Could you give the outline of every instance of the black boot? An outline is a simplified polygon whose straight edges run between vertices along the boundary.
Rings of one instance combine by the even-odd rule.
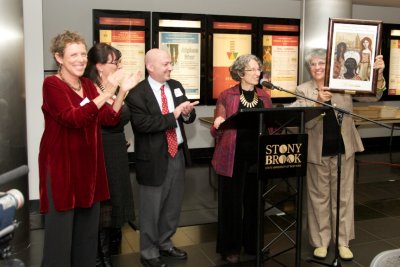
[[[121,228],[113,228],[115,227],[111,228],[110,239],[110,253],[111,255],[115,255],[120,254],[121,243],[122,235]]]
[[[98,245],[96,259],[96,267],[104,267],[103,257],[101,249],[100,238],[100,233],[98,233]]]
[[[106,267],[113,267],[112,260],[111,262],[110,245],[110,228],[104,228],[99,231],[99,235],[100,249],[102,258],[103,266]]]

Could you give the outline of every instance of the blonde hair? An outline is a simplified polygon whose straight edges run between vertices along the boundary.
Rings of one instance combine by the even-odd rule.
[[[64,56],[64,52],[67,45],[67,44],[76,43],[81,43],[85,45],[85,48],[87,48],[86,42],[85,40],[80,34],[66,30],[66,31],[63,32],[55,36],[52,40],[50,48],[50,51],[54,57],[57,52],[62,58]],[[56,63],[58,64],[57,60]]]

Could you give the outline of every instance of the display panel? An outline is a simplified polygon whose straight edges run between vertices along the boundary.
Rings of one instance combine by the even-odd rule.
[[[257,44],[259,40],[257,33],[257,18],[253,17],[225,16],[217,16],[211,15],[207,17],[207,42],[209,46],[208,53],[208,82],[207,99],[209,104],[215,104],[221,92],[237,84],[239,82],[233,80],[231,77],[229,68],[239,56],[246,54],[256,54]]]
[[[400,95],[400,30],[391,30],[390,33],[390,50],[389,69],[388,90],[388,94],[389,96]]]
[[[186,96],[191,100],[199,100],[201,104],[205,104],[204,97],[204,82],[205,76],[204,72],[205,66],[205,43],[204,39],[205,33],[205,15],[180,13],[153,12],[152,15],[153,27],[152,31],[153,35],[153,47],[164,49],[171,55],[173,70],[170,77],[181,82],[185,90]]]
[[[108,44],[120,50],[122,55],[122,65],[127,73],[134,73],[140,70],[143,74],[143,79],[145,71],[144,56],[150,45],[149,38],[150,12],[137,12],[109,10],[93,10],[93,27],[94,35],[93,42],[95,43],[99,42]]]
[[[122,55],[122,64],[125,71],[129,73],[134,73],[140,70],[144,75],[145,71],[144,57],[145,53],[145,31],[119,30],[100,30],[100,35],[99,43],[106,43],[116,48],[121,51]]]
[[[294,92],[296,88],[298,80],[298,57],[299,37],[297,36],[263,35],[263,53],[262,57],[263,61],[263,79],[270,81],[274,84],[286,89]],[[291,97],[294,95],[278,90],[273,90],[271,93],[271,97]]]
[[[224,34],[214,33],[213,36],[213,58],[212,77],[213,98],[217,99],[220,93],[238,83],[232,79],[229,71],[229,67],[231,66],[238,56],[251,53],[251,34]]]
[[[294,92],[298,83],[299,59],[299,46],[300,24],[300,20],[296,19],[266,18],[259,18],[259,34],[262,38],[260,45],[260,59],[262,59],[263,65],[263,72],[262,79],[268,81],[277,86],[289,91]],[[267,90],[267,92],[276,103],[280,102],[284,103],[293,101],[294,96],[292,94],[278,90]]]
[[[185,89],[188,99],[200,99],[200,79],[201,41],[200,43],[201,38],[200,33],[178,32],[159,32],[159,47],[170,52],[173,68],[171,75],[172,78],[180,81]]]

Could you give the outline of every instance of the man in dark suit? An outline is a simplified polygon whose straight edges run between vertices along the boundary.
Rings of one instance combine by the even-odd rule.
[[[187,258],[186,252],[174,246],[171,239],[176,230],[178,224],[183,197],[185,169],[185,163],[191,163],[183,123],[192,123],[196,116],[194,107],[198,102],[190,103],[185,95],[185,91],[180,82],[169,78],[172,70],[171,56],[166,51],[159,49],[151,49],[146,53],[145,63],[149,76],[135,87],[128,95],[125,100],[131,112],[131,123],[135,138],[136,177],[139,184],[139,216],[141,263],[143,267],[167,267],[159,255],[183,260]]]

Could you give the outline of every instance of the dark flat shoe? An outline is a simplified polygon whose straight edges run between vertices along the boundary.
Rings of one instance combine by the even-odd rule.
[[[143,267],[168,267],[168,264],[164,263],[159,256],[158,258],[146,259],[142,258],[140,259],[141,265]]]
[[[159,251],[161,255],[162,256],[177,259],[186,259],[187,257],[187,253],[184,251],[180,249],[175,247],[171,247],[170,249],[166,250],[161,250]]]
[[[239,262],[240,258],[241,257],[237,254],[232,254],[227,256],[226,255],[225,260],[228,262],[232,264],[235,264]]]

